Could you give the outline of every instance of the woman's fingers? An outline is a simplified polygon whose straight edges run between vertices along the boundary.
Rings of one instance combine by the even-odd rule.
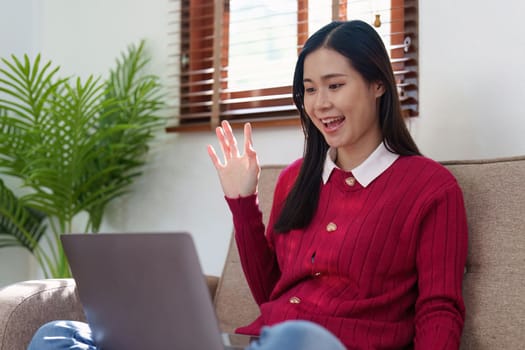
[[[220,127],[216,127],[215,132],[216,130],[216,135],[225,161],[229,158],[230,150],[229,152],[229,147],[225,139],[224,130]]]
[[[239,152],[237,146],[237,142],[233,133],[232,129],[230,125],[227,121],[223,121],[220,126],[216,127],[216,133],[224,158],[225,162],[234,157],[239,157]]]
[[[253,144],[252,137],[252,133],[251,124],[247,122],[244,126],[244,150],[245,154],[250,155],[254,154]]]
[[[212,162],[216,169],[219,170],[222,166],[222,165],[212,145],[208,145],[207,147],[207,151]]]
[[[237,142],[230,124],[226,121],[223,121],[216,129],[216,135],[225,161],[222,162],[211,145],[208,146],[208,153],[212,161],[216,167],[224,167],[232,159],[241,157],[237,144]],[[252,131],[250,123],[246,123],[244,126],[244,155],[251,157],[255,156],[256,152],[253,148]]]
[[[228,146],[229,154],[231,157],[235,157],[239,156],[239,152],[237,146],[237,142],[232,130],[231,126],[228,121],[222,121],[221,125],[224,134],[225,140]]]

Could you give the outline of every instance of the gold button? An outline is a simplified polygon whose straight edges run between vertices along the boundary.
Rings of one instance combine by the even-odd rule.
[[[349,186],[354,186],[356,181],[354,177],[349,177],[345,179],[345,183]]]
[[[326,226],[326,230],[329,232],[332,232],[336,230],[337,229],[337,225],[335,223],[331,222]]]
[[[295,296],[294,296],[290,298],[289,301],[292,304],[299,304],[301,302],[300,298],[299,298]]]

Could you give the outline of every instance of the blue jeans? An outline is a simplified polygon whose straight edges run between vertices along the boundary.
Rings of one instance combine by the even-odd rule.
[[[320,326],[310,322],[304,321],[287,321],[271,327],[264,327],[258,340],[252,343],[246,350],[345,350],[345,348],[339,340],[328,331]],[[86,323],[73,321],[53,321],[42,326],[35,334],[27,350],[98,350],[92,339],[91,329]]]

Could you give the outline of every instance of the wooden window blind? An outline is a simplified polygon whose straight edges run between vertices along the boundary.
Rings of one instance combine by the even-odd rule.
[[[277,0],[178,0],[179,9],[173,10],[177,29],[170,33],[173,44],[175,72],[171,75],[179,84],[173,84],[173,89],[179,89],[169,97],[177,100],[171,106],[174,123],[166,131],[210,130],[226,119],[233,124],[249,121],[256,124],[269,125],[299,124],[298,114],[292,100],[292,80],[296,57],[306,39],[315,31],[332,20],[362,19],[375,26],[384,40],[390,53],[404,115],[408,117],[418,116],[418,15],[417,0]]]

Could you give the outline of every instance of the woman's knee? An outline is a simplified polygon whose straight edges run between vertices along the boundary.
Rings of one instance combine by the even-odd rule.
[[[79,347],[88,349],[92,346],[91,331],[88,325],[83,322],[59,320],[61,321],[51,321],[41,326],[34,335],[29,345],[28,350],[62,349],[68,349],[75,344],[81,344],[85,347]]]
[[[89,326],[84,322],[64,320],[58,320],[56,321],[51,321],[43,325],[39,328],[35,334],[36,335],[40,334],[44,336],[70,336],[80,331],[85,331],[89,330]]]
[[[253,345],[250,349],[271,350],[279,350],[283,349],[292,350],[311,350],[315,349],[332,350],[345,350],[344,345],[330,332],[321,326],[311,322],[298,320],[299,321],[288,321],[269,327],[263,328],[259,342]]]

